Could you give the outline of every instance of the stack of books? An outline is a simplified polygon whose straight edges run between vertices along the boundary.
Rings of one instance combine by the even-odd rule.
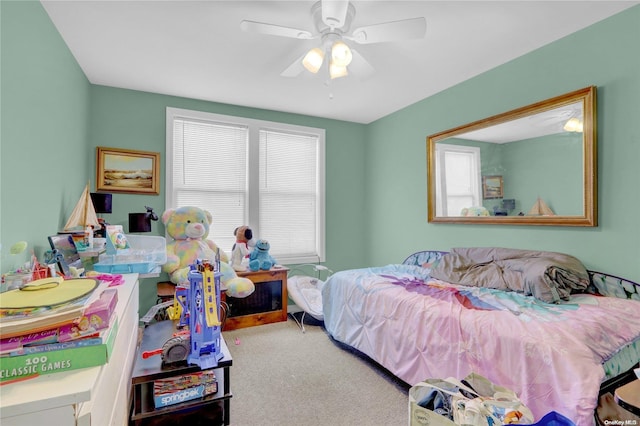
[[[191,373],[162,379],[154,380],[154,403],[156,408],[176,404],[203,397],[217,392],[217,380],[213,369]]]
[[[117,335],[118,321],[115,311],[118,299],[117,289],[106,289],[102,286],[97,286],[88,296],[60,307],[18,316],[15,310],[0,309],[0,383],[4,383],[52,373],[102,365],[108,361]]]

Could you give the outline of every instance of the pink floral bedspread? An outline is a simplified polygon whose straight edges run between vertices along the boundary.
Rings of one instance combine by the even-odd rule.
[[[572,296],[569,302],[562,304],[547,304],[529,296],[492,289],[454,285],[431,279],[428,274],[429,269],[406,265],[389,265],[384,267],[361,269],[338,272],[329,278],[323,287],[323,306],[326,329],[333,338],[359,350],[411,385],[428,378],[464,377],[473,372],[483,375],[495,383],[513,389],[532,411],[537,420],[554,409],[579,425],[593,425],[593,415],[604,374],[602,364],[624,346],[640,338],[640,301],[581,294]]]

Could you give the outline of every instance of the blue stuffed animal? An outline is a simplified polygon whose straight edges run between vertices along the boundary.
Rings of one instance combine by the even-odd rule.
[[[256,243],[254,248],[251,252],[249,256],[249,269],[252,271],[264,270],[268,270],[276,264],[276,260],[269,254],[270,245],[268,241],[263,239],[259,239]]]

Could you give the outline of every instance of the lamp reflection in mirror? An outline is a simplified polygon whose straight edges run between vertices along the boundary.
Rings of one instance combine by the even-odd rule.
[[[583,122],[579,119],[575,117],[570,119],[569,119],[564,126],[563,129],[568,132],[583,132]]]

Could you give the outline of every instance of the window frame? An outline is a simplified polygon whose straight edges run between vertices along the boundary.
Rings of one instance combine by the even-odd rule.
[[[174,119],[180,119],[193,120],[248,128],[247,186],[246,190],[247,198],[247,207],[245,213],[244,223],[251,227],[255,236],[260,236],[259,219],[259,155],[260,131],[271,131],[317,137],[316,213],[317,218],[315,231],[316,249],[315,255],[278,255],[277,260],[279,264],[319,263],[325,261],[326,234],[325,230],[326,218],[326,204],[325,181],[326,177],[325,162],[326,141],[325,137],[326,129],[235,116],[171,107],[167,107],[166,112],[165,209],[176,207],[173,177],[173,141]]]
[[[436,153],[435,157],[436,161],[436,216],[461,216],[460,212],[452,215],[448,210],[448,195],[446,183],[446,168],[444,158],[447,152],[460,152],[472,155],[472,169],[470,175],[474,180],[472,186],[475,190],[471,195],[474,200],[474,205],[481,206],[483,201],[482,194],[481,162],[481,151],[479,147],[468,146],[440,143],[436,144]]]

